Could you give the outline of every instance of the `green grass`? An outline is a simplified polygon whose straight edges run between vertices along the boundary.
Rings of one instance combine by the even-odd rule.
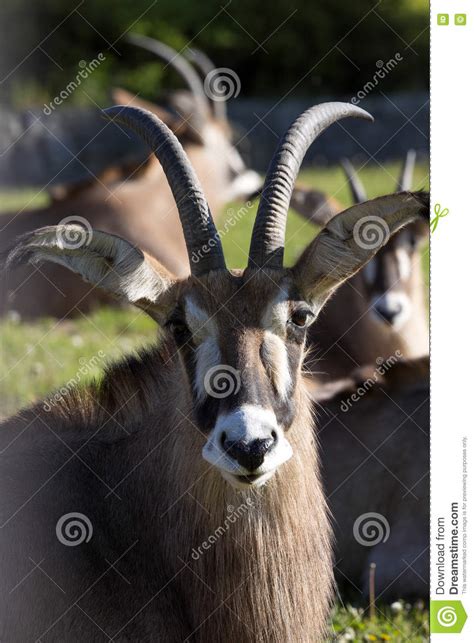
[[[27,404],[46,397],[52,391],[69,381],[82,383],[100,374],[103,364],[152,342],[156,334],[155,324],[142,313],[135,310],[116,310],[102,309],[89,316],[61,322],[49,319],[26,323],[12,317],[0,322],[0,341],[2,368],[0,383],[1,416],[7,416]],[[335,610],[333,624],[335,641],[407,641],[414,643],[428,640],[428,617],[426,609],[404,605],[402,610],[396,614],[389,607],[380,606],[373,621],[362,608],[340,607]],[[228,266],[243,267],[246,262],[249,241],[256,210],[255,205],[237,216],[238,222],[222,237]],[[342,172],[339,168],[302,171],[300,179],[302,183],[324,190],[337,198],[345,205],[350,205],[350,197]],[[291,265],[318,230],[291,211],[287,229],[286,263]],[[360,173],[370,198],[392,191],[399,168],[397,164],[389,164],[383,169],[377,166],[369,166]],[[7,211],[21,207],[27,203],[43,206],[46,196],[30,190],[19,193],[0,194],[0,210]],[[419,188],[428,186],[427,165],[417,165],[415,177],[415,187]],[[231,204],[221,220],[234,216],[242,204]],[[428,252],[425,256],[425,268],[428,269]]]
[[[403,601],[397,601],[391,605],[377,606],[373,619],[368,614],[368,609],[348,605],[336,608],[333,613],[332,624],[334,634],[333,639],[338,642],[354,641],[369,642],[379,642],[388,641],[392,642],[421,643],[429,640],[428,612],[423,602],[419,601],[412,605]]]

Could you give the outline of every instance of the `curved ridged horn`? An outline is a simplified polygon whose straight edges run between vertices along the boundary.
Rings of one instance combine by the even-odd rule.
[[[188,61],[178,52],[171,47],[155,39],[145,36],[137,34],[130,34],[126,36],[126,40],[132,44],[148,51],[155,55],[175,69],[184,80],[196,101],[197,107],[205,118],[208,114],[208,100],[203,88],[203,84],[201,79],[198,74]]]
[[[343,168],[347,178],[354,203],[361,203],[367,201],[367,195],[362,183],[357,175],[357,173],[351,162],[346,158],[341,159],[341,164]]]
[[[280,142],[271,162],[265,182],[252,234],[249,256],[249,266],[282,268],[283,260],[286,220],[294,184],[306,151],[315,139],[333,123],[345,117],[355,117],[373,121],[372,116],[360,108],[348,103],[332,102],[312,107],[303,113],[288,130]]]
[[[414,170],[416,158],[416,150],[410,149],[407,153],[400,175],[397,185],[398,191],[409,191],[412,186]]]
[[[178,139],[160,119],[148,111],[137,107],[115,106],[103,111],[106,118],[121,123],[137,133],[156,155],[162,167],[176,202],[190,261],[191,273],[197,276],[204,274],[212,270],[225,269],[225,261],[219,236],[214,224],[207,202],[197,177]]]
[[[189,48],[184,53],[187,59],[191,61],[201,73],[204,80],[210,74],[214,74],[217,72],[217,68],[210,58],[201,50],[194,48]],[[218,100],[210,97],[209,100],[210,100],[214,116],[217,120],[227,121],[227,112],[226,101]]]

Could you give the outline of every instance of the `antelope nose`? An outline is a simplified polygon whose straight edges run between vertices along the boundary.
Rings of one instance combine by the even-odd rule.
[[[257,470],[262,464],[267,453],[275,446],[277,439],[276,433],[273,431],[270,437],[263,439],[256,439],[250,442],[234,441],[224,439],[223,443],[223,447],[225,451],[229,456],[237,461],[244,468],[251,472]]]
[[[392,325],[393,325],[395,319],[402,311],[402,304],[398,303],[390,307],[380,306],[375,308],[378,315],[387,322]]]

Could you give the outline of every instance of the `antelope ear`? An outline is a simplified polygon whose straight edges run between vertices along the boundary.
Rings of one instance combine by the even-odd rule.
[[[170,273],[157,261],[148,256],[127,241],[117,236],[76,224],[65,224],[54,226],[49,226],[38,229],[21,236],[6,257],[5,270],[13,269],[27,262],[37,264],[47,261],[59,264],[78,274],[86,281],[144,310],[157,321],[161,323],[173,304],[172,299],[171,288],[176,281]]]
[[[312,223],[319,226],[324,226],[337,214],[343,210],[343,206],[335,199],[320,191],[301,186],[295,186],[292,195],[290,205],[296,212]]]
[[[307,248],[292,270],[296,284],[305,299],[312,303],[317,313],[332,293],[345,281],[352,276],[367,263],[395,232],[405,225],[420,218],[429,218],[429,192],[402,192],[371,200],[351,207],[333,218]]]

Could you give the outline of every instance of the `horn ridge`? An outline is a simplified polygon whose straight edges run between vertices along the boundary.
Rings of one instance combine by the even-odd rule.
[[[103,111],[105,118],[121,123],[136,132],[153,151],[161,164],[174,197],[182,226],[190,262],[191,274],[198,276],[213,270],[226,268],[221,242],[212,217],[208,204],[197,177],[179,141],[171,131],[158,117],[144,109],[128,106],[114,106]]]
[[[249,256],[249,266],[257,267],[282,268],[283,260],[286,220],[295,181],[305,154],[314,140],[334,122],[347,117],[355,117],[373,121],[372,116],[360,108],[349,103],[331,102],[311,107],[298,117],[282,138],[272,159],[264,186],[252,234]]]

